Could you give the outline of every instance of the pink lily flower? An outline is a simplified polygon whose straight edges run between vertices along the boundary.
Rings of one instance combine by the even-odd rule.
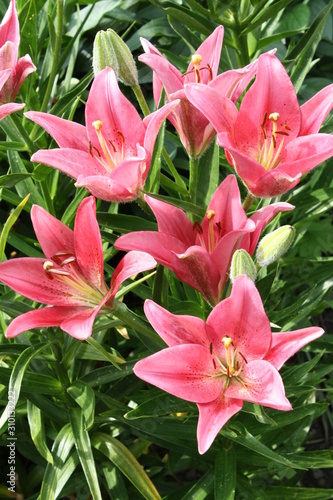
[[[213,305],[219,302],[224,287],[227,281],[232,255],[237,248],[245,248],[252,256],[262,230],[278,212],[292,210],[293,206],[287,203],[277,203],[264,207],[248,219],[241,203],[241,199],[236,177],[231,174],[222,182],[213,195],[201,224],[197,222],[193,223],[181,209],[146,195],[145,199],[154,213],[158,224],[158,231],[143,231],[133,232],[122,236],[116,240],[115,247],[120,250],[139,250],[147,252],[154,257],[156,261],[173,271],[178,278],[199,291],[207,302]]]
[[[86,127],[82,125],[46,113],[36,112],[27,112],[26,116],[40,125],[54,138],[60,148],[49,150],[40,150],[33,155],[31,160],[52,166],[67,174],[76,180],[76,187],[86,187],[89,192],[95,196],[106,201],[127,202],[135,199],[140,195],[149,171],[154,144],[160,127],[169,112],[178,105],[178,101],[168,104],[142,120],[135,108],[120,91],[115,73],[111,68],[106,68],[96,76],[91,88],[85,109]]]
[[[282,378],[278,371],[285,362],[303,346],[322,335],[324,331],[318,327],[311,327],[291,332],[272,333],[260,296],[253,282],[247,276],[243,275],[236,278],[230,297],[222,301],[212,310],[206,322],[197,317],[173,315],[150,300],[145,301],[145,314],[156,331],[169,347],[137,362],[133,372],[140,378],[177,397],[197,404],[199,411],[197,434],[199,453],[203,454],[209,449],[220,430],[231,417],[242,409],[243,401],[257,404],[284,411],[292,410],[292,406],[286,397]]]
[[[36,205],[32,206],[31,217],[36,235],[46,258],[18,258],[0,263],[0,280],[18,293],[30,299],[47,305],[47,307],[33,310],[19,316],[12,321],[6,331],[6,337],[11,338],[29,329],[59,326],[61,329],[77,339],[83,340],[91,336],[93,324],[97,315],[110,313],[113,308],[114,298],[122,282],[134,274],[154,268],[156,263],[152,257],[141,252],[130,252],[119,263],[112,276],[110,289],[106,286],[103,275],[103,251],[101,237],[95,213],[95,198],[89,197],[83,200],[78,208],[73,231],[42,208]]]
[[[158,104],[164,86],[168,102],[177,99],[181,100],[180,105],[169,114],[168,118],[178,132],[181,141],[189,156],[194,158],[198,157],[205,151],[216,135],[216,131],[204,114],[188,100],[184,88],[196,82],[201,86],[211,86],[219,92],[225,106],[230,108],[230,99],[236,102],[256,72],[257,61],[242,69],[229,71],[217,76],[224,32],[223,26],[219,26],[214,31],[200,46],[194,54],[185,74],[183,74],[166,59],[148,40],[141,38],[141,42],[145,53],[138,58],[153,70],[153,88],[155,104]]]
[[[218,133],[217,141],[220,146],[225,148],[227,158],[251,193],[261,198],[278,196],[288,191],[298,184],[302,175],[333,155],[333,135],[318,132],[321,125],[333,106],[333,84],[329,85],[300,107],[294,87],[281,62],[271,52],[259,56],[256,80],[244,96],[239,110],[231,103],[227,109],[224,101],[215,89],[206,86],[192,85],[185,88],[186,96],[211,122]],[[230,124],[227,130],[226,120]]]
[[[36,68],[28,54],[18,60],[18,52],[20,40],[20,35],[18,17],[15,2],[15,0],[11,0],[7,11],[0,25],[0,104],[0,120],[9,114],[23,108],[25,104],[15,104],[11,102],[15,99],[18,92],[21,86],[28,75],[36,70]]]

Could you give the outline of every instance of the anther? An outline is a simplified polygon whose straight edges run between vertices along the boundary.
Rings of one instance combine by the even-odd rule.
[[[209,350],[210,348],[210,354],[212,354],[213,345],[211,341],[210,345]]]
[[[193,225],[193,230],[194,230],[199,234],[203,234],[203,230],[199,222],[197,221],[195,221]]]
[[[214,358],[212,358],[212,362],[213,362],[214,369],[216,369],[216,363]]]

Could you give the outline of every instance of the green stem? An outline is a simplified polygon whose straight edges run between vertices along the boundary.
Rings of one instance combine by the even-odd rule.
[[[7,117],[8,121],[11,121],[13,125],[14,125],[21,136],[23,141],[24,141],[28,149],[28,150],[31,154],[37,151],[37,149],[38,149],[34,143],[30,138],[29,135],[26,130],[23,126],[19,117],[15,114],[15,113]]]
[[[165,147],[163,147],[163,156],[169,169],[175,180],[176,184],[178,184],[181,188],[185,188],[187,190],[186,185],[182,178],[179,174],[172,161]]]
[[[141,88],[139,84],[138,85],[134,85],[132,86],[133,92],[134,92],[141,109],[144,115],[147,116],[150,114],[150,110],[143,94]]]
[[[125,325],[130,327],[136,332],[140,334],[140,336],[138,336],[146,346],[150,349],[160,350],[161,348],[166,346],[160,338],[151,328],[142,321],[140,317],[135,314],[124,304],[118,301],[115,301],[114,317],[115,316],[122,321],[123,321]]]
[[[198,175],[199,159],[198,157],[194,158],[190,157],[189,168],[190,172],[189,173],[189,191],[190,199],[191,203],[196,204],[196,193],[197,189]]]
[[[255,198],[249,191],[243,203],[243,209],[246,211],[250,208]]]
[[[48,81],[47,87],[45,91],[44,98],[40,109],[41,113],[46,111],[51,94],[58,68],[60,57],[62,39],[63,27],[63,0],[57,0],[57,20],[56,35],[56,39],[53,57],[53,61],[50,75]],[[36,136],[39,127],[36,123],[30,135],[32,142]]]
[[[68,375],[67,370],[66,370],[62,361],[62,354],[60,346],[58,342],[52,341],[50,344],[52,350],[55,358],[55,369],[59,380],[62,385],[65,399],[68,408],[73,407],[73,401],[71,397],[67,394],[67,389],[71,384]]]

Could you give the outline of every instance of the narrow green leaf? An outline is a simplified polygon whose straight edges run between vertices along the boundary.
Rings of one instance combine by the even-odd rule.
[[[92,427],[94,422],[95,402],[95,394],[92,388],[88,385],[77,379],[71,386],[66,389],[69,394],[76,402],[81,408],[84,416],[85,422],[85,427],[88,431]]]
[[[8,417],[15,409],[16,404],[19,398],[21,387],[22,382],[25,371],[32,359],[42,351],[48,344],[45,343],[37,347],[33,346],[26,348],[18,358],[14,366],[10,377],[8,391],[8,403],[1,417],[0,422],[0,429],[2,429],[6,424]]]
[[[157,226],[156,222],[155,222],[132,215],[117,214],[113,214],[102,212],[97,212],[97,219],[100,224],[105,228],[109,228],[115,231],[123,234],[129,232],[141,230],[157,230]]]
[[[47,375],[40,373],[35,373],[26,371],[22,383],[21,390],[26,394],[34,393],[43,394],[49,394],[53,395],[57,394],[59,397],[62,393],[62,386],[60,382],[56,379]],[[10,369],[2,367],[0,367],[0,383],[8,386],[10,378]]]
[[[46,441],[45,435],[44,424],[42,418],[42,413],[40,409],[33,404],[27,399],[27,414],[30,430],[31,437],[35,445],[37,450],[41,455],[44,458],[53,465],[53,458],[51,453],[47,446]]]
[[[30,201],[35,204],[39,205],[45,208],[45,204],[44,201],[32,179],[28,177],[15,185],[17,192],[22,198],[27,196],[29,193],[31,197]],[[18,152],[16,151],[7,151],[10,166],[13,174],[29,174]]]
[[[85,426],[85,422],[83,412],[78,408],[71,408],[69,411],[70,421],[75,442],[76,449],[90,490],[93,500],[102,500],[96,468],[91,446],[90,438]]]
[[[182,500],[204,500],[210,494],[213,489],[214,485],[214,474],[212,470],[209,470],[192,486],[186,494],[182,496]]]
[[[245,26],[245,29],[242,30],[242,35],[252,32],[256,28],[261,25],[266,21],[272,19],[277,16],[279,12],[286,8],[286,6],[293,0],[280,0],[272,5],[266,4],[267,6],[260,9],[259,14],[253,19],[249,22],[247,18],[242,21],[242,26]]]
[[[64,466],[64,464],[74,444],[74,438],[70,424],[68,423],[61,429],[54,442],[52,449],[52,453],[54,461],[52,466],[49,462],[46,468],[41,486],[40,495],[40,500],[53,500],[56,498],[56,494],[58,483],[62,476],[61,472]]]
[[[235,499],[236,481],[236,454],[234,448],[226,448],[218,453],[215,460],[215,478],[214,493],[216,499],[231,500]]]
[[[3,259],[4,251],[8,236],[10,230],[17,220],[21,212],[29,198],[29,193],[13,211],[8,218],[5,224],[4,224],[0,238],[0,263]]]
[[[296,487],[278,486],[280,487],[268,487],[265,491],[269,500],[293,499],[294,500],[331,500],[333,497],[333,488],[303,488],[298,486]]]
[[[97,433],[92,436],[92,445],[109,458],[120,471],[127,477],[146,500],[158,500],[161,498],[154,485],[140,464],[129,450],[121,442],[105,433]]]

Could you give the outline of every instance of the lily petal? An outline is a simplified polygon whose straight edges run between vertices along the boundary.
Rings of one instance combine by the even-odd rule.
[[[283,411],[287,411],[292,409],[290,402],[285,396],[285,392],[283,382],[281,377],[277,370],[268,362],[264,360],[255,360],[244,365],[243,372],[243,382],[236,381],[228,387],[224,395],[229,398],[233,398],[242,399],[246,401],[256,403]]]
[[[206,333],[205,322],[199,318],[185,315],[175,315],[169,312],[151,300],[146,300],[144,306],[144,311],[150,323],[162,339],[171,347],[181,344],[199,344],[209,348],[209,344]]]
[[[89,153],[81,150],[68,148],[60,148],[62,149],[40,150],[33,154],[31,158],[31,162],[36,162],[51,166],[58,169],[76,180],[80,175],[86,177],[97,175],[105,175],[105,169],[96,161],[90,157]]]
[[[333,84],[327,86],[317,93],[309,100],[301,106],[301,128],[298,136],[303,136],[317,133],[325,119],[333,107]]]
[[[324,334],[324,329],[317,327],[310,327],[290,332],[272,332],[272,345],[270,350],[265,357],[265,360],[269,361],[278,371],[284,363],[292,356],[304,346],[310,342],[318,338]]]
[[[197,435],[199,451],[200,455],[204,453],[209,449],[218,433],[229,419],[235,414],[241,410],[243,406],[243,402],[242,400],[226,398],[222,393],[217,399],[211,402],[198,404],[199,412],[199,418],[197,430]]]
[[[20,40],[20,31],[18,19],[17,11],[15,3],[15,0],[11,0],[5,15],[2,20],[0,27],[0,46],[3,46],[7,41],[11,41],[18,47]]]
[[[30,311],[19,316],[12,321],[8,327],[5,334],[6,338],[12,338],[28,330],[31,330],[37,328],[44,328],[60,326],[60,325],[64,320],[73,315],[73,311],[78,310],[71,307],[66,307],[62,306],[60,307],[47,307]]]
[[[248,362],[254,359],[262,359],[268,353],[271,343],[271,333],[270,324],[262,303],[261,298],[253,282],[246,275],[241,275],[236,278],[230,296],[218,304],[209,315],[207,321],[207,334],[212,343],[215,350],[223,360],[225,357],[225,347],[221,340],[223,336],[227,336],[231,337],[234,347],[245,356]],[[233,397],[241,398],[241,396],[234,395]]]
[[[223,384],[221,378],[212,376],[215,370],[209,350],[201,345],[185,344],[187,345],[177,345],[158,352],[138,362],[134,367],[134,372],[138,377],[175,396],[191,402],[207,403],[216,399],[221,392]]]
[[[100,290],[107,292],[107,288],[105,284],[103,275],[104,269],[103,251],[100,230],[96,218],[96,206],[94,197],[88,197],[81,202],[77,210],[74,227],[74,233],[75,255],[79,266],[83,274],[93,286]]]
[[[89,150],[89,146],[86,129],[83,125],[56,116],[49,113],[31,111],[27,111],[25,116],[39,125],[49,133],[61,148],[68,148],[81,150],[87,153]]]
[[[24,108],[26,104],[22,103],[23,104],[15,103],[8,103],[6,104],[0,105],[0,120],[1,120],[10,114],[11,114]]]
[[[116,294],[121,284],[127,279],[132,276],[145,271],[150,270],[156,267],[157,263],[153,257],[148,254],[144,252],[136,251],[131,251],[124,256],[118,264],[113,273],[111,280],[111,292],[110,299],[112,300]]]
[[[59,220],[54,217],[41,207],[37,205],[33,205],[31,212],[31,218],[35,233],[43,251],[43,252],[47,259],[51,259],[56,253],[66,250],[69,254],[75,255],[74,240],[74,236],[73,231]]]
[[[305,174],[318,165],[333,155],[333,135],[321,133],[306,136],[298,137],[288,144],[285,150],[283,161],[278,167],[289,175],[294,177],[298,174]]]

